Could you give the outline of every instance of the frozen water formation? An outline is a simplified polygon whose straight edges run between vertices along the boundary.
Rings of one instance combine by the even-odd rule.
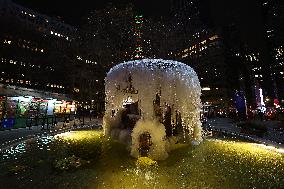
[[[145,59],[121,63],[113,67],[108,73],[105,79],[106,103],[106,109],[103,121],[104,130],[104,134],[127,144],[130,148],[132,157],[148,156],[153,159],[159,160],[167,158],[168,154],[174,143],[181,142],[190,142],[197,144],[202,141],[200,116],[201,102],[200,97],[201,93],[201,89],[198,77],[194,70],[190,67],[180,62],[170,60],[154,59]]]

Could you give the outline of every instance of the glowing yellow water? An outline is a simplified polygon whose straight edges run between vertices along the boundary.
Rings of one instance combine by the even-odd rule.
[[[87,184],[89,189],[96,188],[118,188],[116,189],[129,188],[137,189],[152,188],[170,189],[181,188],[220,188],[224,189],[255,188],[284,188],[284,155],[283,150],[252,143],[235,141],[217,140],[206,140],[198,146],[194,146],[178,144],[176,149],[170,153],[170,156],[166,160],[157,162],[156,166],[137,167],[137,160],[129,156],[129,152],[125,150],[125,146],[107,139],[104,143],[104,151],[99,164],[94,171],[98,173],[96,178],[95,178]],[[68,133],[68,136],[62,136],[70,139],[79,140],[85,140],[89,137],[99,137],[102,133],[95,131],[80,131]],[[144,161],[151,162],[150,160]]]

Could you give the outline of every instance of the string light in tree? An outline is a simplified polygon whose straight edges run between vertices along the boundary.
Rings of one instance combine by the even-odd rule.
[[[143,57],[142,52],[143,54],[142,45],[142,35],[143,19],[143,15],[138,15],[136,16],[135,17],[134,33],[135,41],[135,46],[134,55],[134,59],[142,59]]]

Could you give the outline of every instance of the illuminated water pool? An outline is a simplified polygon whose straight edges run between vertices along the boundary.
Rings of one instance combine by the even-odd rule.
[[[176,144],[175,149],[171,152],[166,160],[156,162],[149,160],[141,160],[137,165],[137,159],[130,156],[125,146],[110,139],[103,137],[101,131],[75,131],[55,136],[53,141],[48,143],[48,148],[39,149],[41,146],[22,152],[18,159],[1,162],[2,171],[0,175],[0,181],[4,187],[31,188],[38,186],[42,188],[137,188],[229,188],[284,188],[284,150],[259,144],[239,141],[234,141],[211,139],[206,140],[198,146],[191,146],[187,144]],[[59,170],[54,169],[54,162],[60,163],[70,159],[78,164],[72,168]],[[17,165],[13,172],[9,172],[9,167]],[[147,166],[136,166],[142,162]],[[76,157],[72,159],[67,157]],[[7,174],[4,173],[6,169]]]

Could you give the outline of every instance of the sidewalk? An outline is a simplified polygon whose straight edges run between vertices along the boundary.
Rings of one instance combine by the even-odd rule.
[[[208,119],[207,124],[206,122],[203,126],[204,129],[215,131],[233,136],[250,140],[264,144],[272,145],[275,146],[283,148],[284,146],[284,135],[283,131],[278,131],[274,130],[275,125],[276,126],[274,122],[270,121],[266,121],[260,122],[268,127],[267,135],[266,133],[263,137],[258,137],[258,136],[241,133],[241,130],[234,121],[228,118],[211,118],[213,119]]]
[[[36,126],[34,126],[30,128],[26,127],[27,128],[23,128],[8,130],[0,131],[0,149],[2,148],[13,144],[42,134],[54,133],[59,132],[64,132],[64,130],[77,129],[77,127],[73,127],[74,125],[74,120],[69,122],[64,128],[63,123],[64,122],[58,122],[56,126],[52,127],[50,124],[49,129],[43,129],[42,125]],[[102,124],[102,120],[100,119],[86,120],[84,120],[84,125],[82,125],[82,119],[80,123],[80,121],[76,119],[75,121],[75,125],[78,126],[87,126],[94,125],[99,126]]]

